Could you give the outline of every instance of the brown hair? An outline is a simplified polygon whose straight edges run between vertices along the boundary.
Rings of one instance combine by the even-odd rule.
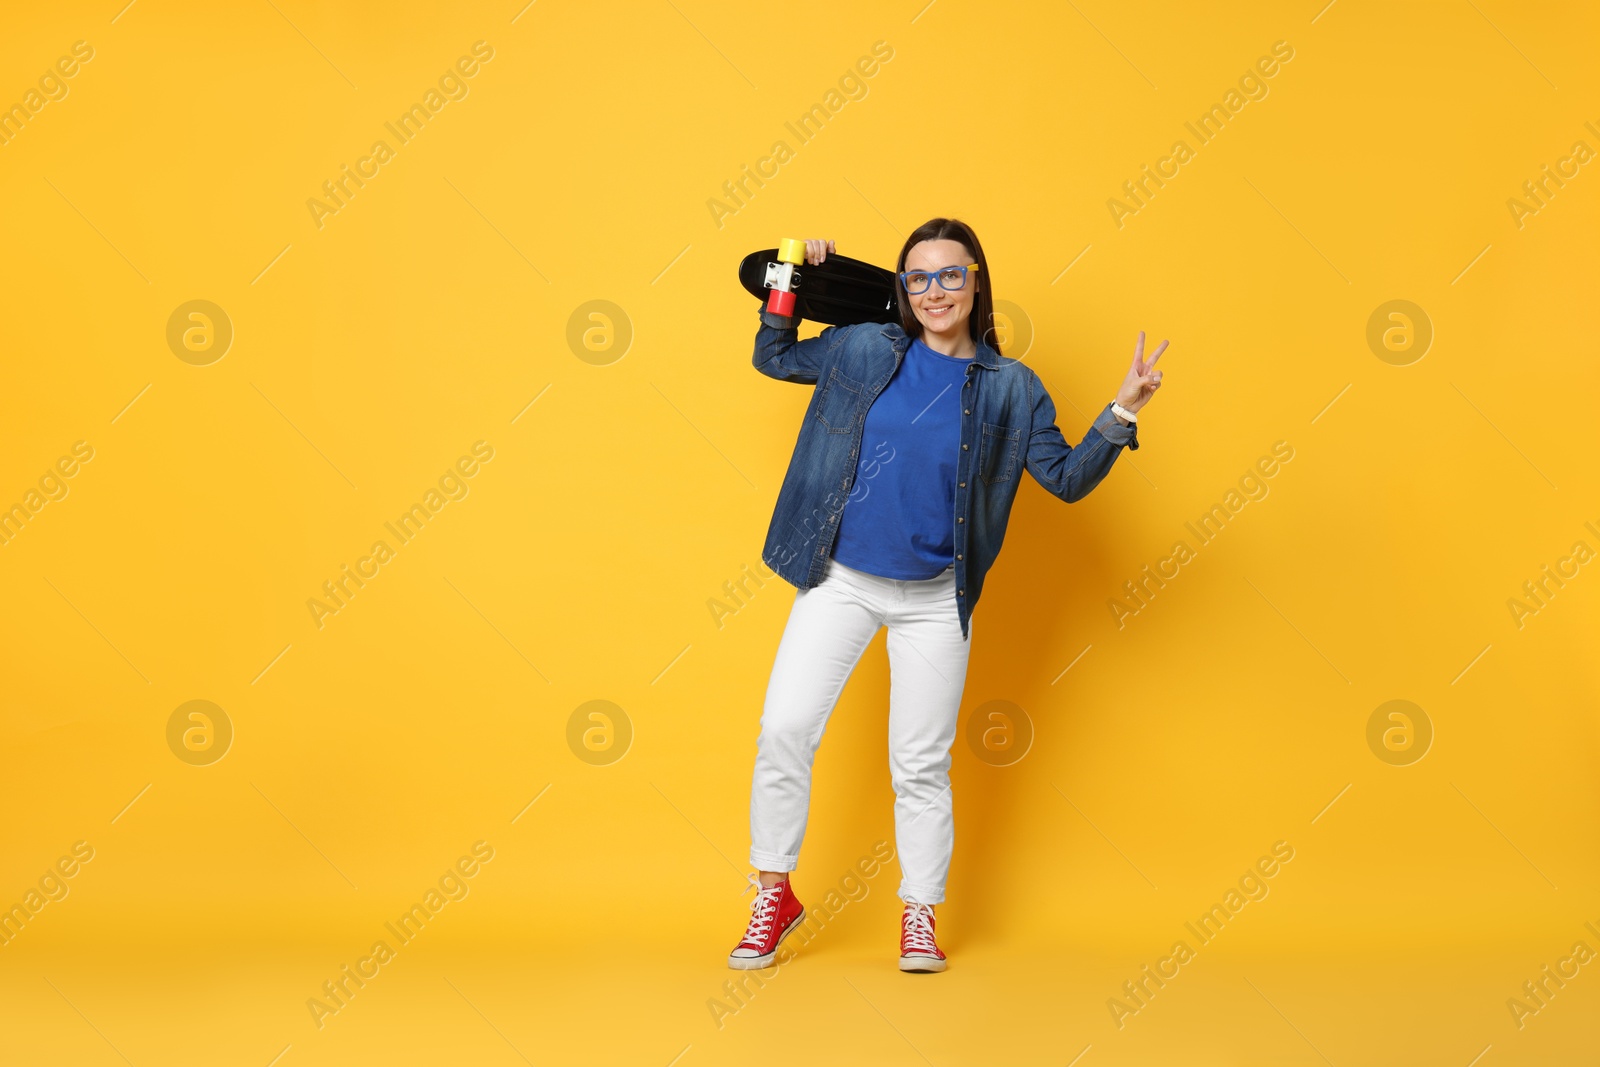
[[[910,338],[921,338],[923,331],[922,324],[917,320],[906,292],[898,277],[906,268],[907,255],[912,247],[922,242],[949,239],[962,244],[980,267],[975,277],[969,277],[968,285],[977,282],[973,308],[969,316],[969,331],[975,342],[987,343],[999,353],[999,336],[994,319],[991,275],[982,247],[972,229],[965,223],[957,219],[940,217],[929,220],[912,232],[901,249],[895,270],[897,276],[894,283],[901,326]]]

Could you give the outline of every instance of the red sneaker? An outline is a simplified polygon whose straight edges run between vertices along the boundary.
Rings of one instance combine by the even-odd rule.
[[[947,969],[946,956],[937,946],[934,935],[934,915],[931,906],[922,903],[912,902],[906,904],[902,919],[900,970],[910,972],[938,972]]]
[[[751,909],[751,917],[742,940],[729,956],[730,968],[745,970],[764,968],[770,964],[776,955],[778,946],[804,919],[805,910],[794,894],[787,877],[770,888],[757,885],[758,892]]]

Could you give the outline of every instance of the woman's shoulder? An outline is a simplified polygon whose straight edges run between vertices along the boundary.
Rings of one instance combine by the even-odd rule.
[[[863,322],[829,327],[824,332],[831,335],[836,344],[847,344],[858,349],[864,344],[871,350],[882,349],[886,351],[899,344],[907,343],[907,335],[898,323]]]
[[[865,329],[875,328],[879,335],[889,341],[893,342],[905,339],[907,336],[902,326],[896,322],[890,323],[865,323],[860,326]]]

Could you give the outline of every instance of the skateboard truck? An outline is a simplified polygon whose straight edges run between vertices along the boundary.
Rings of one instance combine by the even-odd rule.
[[[801,240],[785,238],[780,243],[777,254],[777,262],[767,262],[763,285],[771,290],[766,305],[767,311],[786,316],[792,316],[797,299],[795,292],[802,279],[795,267],[805,262],[805,243]]]

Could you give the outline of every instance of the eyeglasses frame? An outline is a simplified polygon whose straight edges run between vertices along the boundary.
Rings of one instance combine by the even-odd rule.
[[[965,288],[967,283],[967,272],[978,271],[982,268],[977,264],[969,265],[949,265],[932,270],[920,269],[904,271],[897,276],[908,295],[919,295],[928,291],[936,282],[943,291],[958,291]],[[930,278],[929,285],[914,293],[910,290],[907,276],[912,273],[927,274]],[[957,269],[962,272],[961,284],[953,289],[944,285],[940,276],[945,270]]]

